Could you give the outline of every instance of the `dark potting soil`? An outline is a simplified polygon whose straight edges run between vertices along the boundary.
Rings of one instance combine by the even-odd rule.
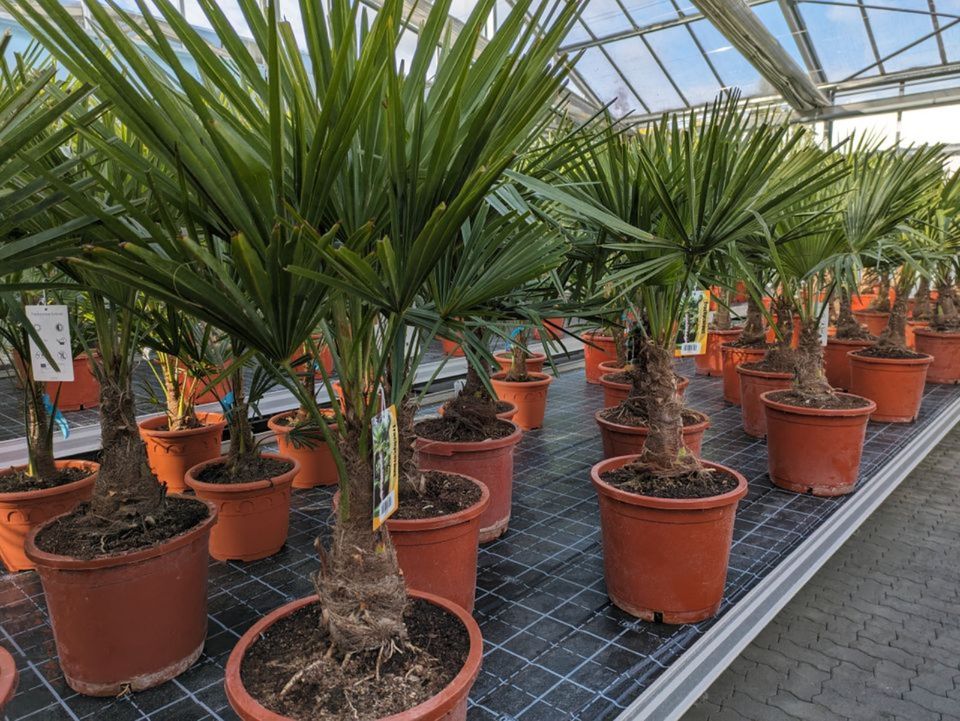
[[[942,323],[932,322],[929,329],[939,334],[952,337],[960,336],[960,326],[956,322],[952,323]]]
[[[272,458],[259,457],[255,460],[248,462],[235,472],[231,472],[228,463],[218,463],[207,466],[197,475],[197,480],[204,483],[219,484],[240,484],[272,479],[290,471],[294,465],[291,461]]]
[[[187,422],[186,427],[176,429],[176,431],[197,429],[205,427],[208,424],[202,423],[198,418],[194,418]],[[169,423],[165,423],[158,426],[155,430],[166,432],[170,430]]]
[[[141,550],[157,545],[182,534],[197,526],[209,516],[209,510],[206,504],[194,499],[183,497],[167,497],[158,513],[144,520],[142,524],[133,524],[125,528],[121,522],[105,520],[87,513],[90,504],[84,503],[77,507],[73,513],[54,522],[36,536],[36,546],[46,552],[86,560],[133,550]]]
[[[426,602],[413,599],[404,615],[410,644],[418,650],[405,649],[383,662],[377,675],[377,651],[353,654],[345,665],[336,656],[328,657],[329,637],[321,625],[321,611],[317,604],[308,605],[266,629],[246,652],[241,668],[241,678],[248,693],[262,705],[275,713],[301,721],[344,721],[348,719],[374,720],[400,713],[422,703],[440,692],[461,671],[469,652],[469,634],[457,618]]]
[[[476,442],[507,437],[513,433],[515,429],[511,423],[500,419],[491,422],[480,424],[475,428],[468,428],[445,417],[424,419],[415,425],[415,432],[417,436],[428,440],[447,442]]]
[[[732,474],[722,471],[705,468],[694,468],[674,475],[668,476],[640,460],[601,474],[601,480],[619,489],[640,495],[661,498],[686,499],[706,498],[730,492],[737,487],[738,481]]]
[[[632,384],[632,376],[630,371],[620,371],[622,372],[611,373],[605,375],[607,381],[620,384]],[[682,381],[682,377],[677,374],[676,379],[678,384]]]
[[[616,406],[607,408],[600,411],[601,418],[612,423],[635,427],[647,427],[649,419],[645,416],[635,412],[633,408],[622,403]],[[695,425],[709,419],[706,415],[698,411],[684,408],[682,412],[682,421],[684,427]]]
[[[49,489],[54,488],[80,480],[90,475],[92,471],[82,468],[67,468],[59,469],[53,477],[45,479],[35,478],[28,475],[25,469],[11,468],[0,475],[0,493],[16,493]]]
[[[750,370],[754,370],[771,373],[788,373],[792,375],[794,372],[794,364],[792,360],[784,356],[779,356],[775,354],[773,358],[768,355],[762,361],[741,364],[741,367]]]
[[[435,471],[425,471],[420,473],[425,485],[425,490],[422,495],[410,490],[401,494],[401,503],[393,518],[406,520],[433,518],[456,513],[464,510],[477,503],[482,496],[482,491],[477,484],[462,476]]]
[[[793,390],[785,390],[776,392],[768,396],[771,400],[788,405],[806,408],[814,408],[824,410],[839,410],[863,408],[870,406],[870,401],[862,397],[844,394],[839,394],[832,398],[813,398],[802,395]]]
[[[893,346],[882,347],[878,345],[875,345],[855,352],[855,355],[866,357],[885,359],[918,359],[926,357],[925,354],[918,353],[906,348],[900,348]]]
[[[512,403],[505,401],[498,401],[496,405],[496,411],[498,414],[505,413],[514,409],[514,405]]]
[[[731,347],[740,348],[768,349],[773,347],[774,345],[765,341],[757,342],[750,342],[747,340],[741,338],[724,344]]]

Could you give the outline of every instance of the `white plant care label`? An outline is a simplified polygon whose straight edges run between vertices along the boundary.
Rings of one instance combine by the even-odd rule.
[[[826,346],[828,341],[829,331],[830,313],[829,308],[823,308],[820,320],[819,328],[820,342],[821,346]]]
[[[64,305],[26,305],[25,310],[26,316],[57,366],[50,362],[32,334],[28,334],[33,376],[34,381],[50,381],[69,382],[74,380],[74,375],[68,307]]]

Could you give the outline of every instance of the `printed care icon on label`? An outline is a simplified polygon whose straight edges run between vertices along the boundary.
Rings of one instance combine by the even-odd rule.
[[[29,348],[34,380],[40,382],[54,381],[69,382],[74,380],[74,374],[68,309],[66,305],[28,305],[24,307],[27,319],[32,324],[35,334],[29,334]],[[37,336],[42,344],[37,344]]]
[[[399,438],[396,407],[390,406],[373,418],[372,425],[373,463],[373,531],[378,530],[397,509],[399,505],[398,489],[399,483]]]

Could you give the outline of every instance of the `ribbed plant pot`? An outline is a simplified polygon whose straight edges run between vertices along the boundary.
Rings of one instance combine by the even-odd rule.
[[[595,420],[600,429],[604,452],[604,458],[611,458],[619,456],[640,454],[645,446],[646,439],[649,434],[649,428],[645,426],[632,426],[612,422],[602,417],[603,411],[596,411]],[[682,431],[682,443],[695,456],[700,457],[703,438],[710,425],[709,417],[704,414],[699,414],[704,418],[697,423],[685,424]]]
[[[420,437],[416,438],[416,448],[419,467],[424,470],[435,470],[466,475],[481,482],[489,489],[490,503],[480,516],[479,543],[485,543],[500,537],[507,529],[511,513],[514,461],[514,452],[524,433],[515,423],[509,422],[514,431],[505,437],[474,442],[460,442],[436,441]]]
[[[443,351],[445,355],[455,357],[461,357],[465,355],[460,343],[444,338],[440,339],[442,345]]]
[[[606,374],[599,379],[603,388],[604,400],[604,407],[608,408],[617,406],[628,397],[632,387],[632,383],[624,383],[611,380],[611,376],[622,371],[616,371],[613,373]],[[690,382],[688,378],[681,376],[677,376],[677,391],[680,398],[682,399]]]
[[[544,365],[547,358],[545,354],[539,353],[531,353],[526,359],[525,363],[527,372],[542,373]],[[509,371],[512,366],[512,355],[508,352],[500,352],[493,355],[495,360],[502,372]]]
[[[168,417],[164,414],[144,419],[138,423],[140,435],[145,445],[149,466],[160,482],[165,484],[169,493],[182,493],[187,487],[184,480],[186,472],[195,465],[218,457],[222,454],[222,438],[226,423],[222,415],[217,413],[196,412],[202,427],[173,431],[160,429],[168,423]]]
[[[96,408],[99,404],[100,384],[93,370],[93,363],[85,352],[73,359],[74,380],[66,382],[48,382],[44,384],[45,391],[60,411],[72,411]],[[99,353],[94,355],[99,359]]]
[[[846,409],[822,409],[801,407],[779,402],[771,398],[777,391],[770,391],[761,396],[767,415],[768,470],[771,479],[778,487],[798,493],[808,493],[818,496],[835,496],[849,493],[854,490],[858,477],[867,423],[877,406],[872,402],[865,407]]]
[[[72,511],[79,503],[89,500],[92,496],[99,464],[88,461],[63,460],[54,462],[57,468],[84,468],[89,472],[87,476],[79,480],[52,488],[11,493],[0,493],[0,559],[8,571],[15,572],[34,568],[34,564],[25,553],[25,542],[30,532],[53,518]]]
[[[854,311],[853,315],[859,323],[865,326],[872,335],[878,336],[886,329],[890,314],[889,312],[877,311],[865,309]]]
[[[588,383],[599,384],[602,373],[599,367],[600,363],[607,361],[616,363],[617,359],[615,340],[612,336],[591,332],[581,334],[584,341],[584,355],[586,379]]]
[[[499,402],[510,406],[509,409],[497,413],[497,417],[502,420],[512,421],[516,417],[518,410],[517,406],[513,403],[508,401],[501,401]]]
[[[938,332],[928,328],[916,328],[916,351],[933,356],[933,361],[928,369],[927,381],[935,383],[950,384],[960,383],[960,333],[948,333]]]
[[[739,376],[736,371],[738,366],[745,363],[760,362],[767,353],[767,347],[739,347],[723,344],[721,350],[723,361],[722,371],[724,400],[734,405],[740,405],[740,389]]]
[[[284,422],[297,415],[297,410],[276,414],[268,420],[268,427],[275,435],[280,456],[295,460],[300,467],[292,481],[292,488],[307,489],[319,486],[332,486],[339,482],[338,470],[332,452],[321,436],[309,444],[296,445],[290,438],[293,427]],[[335,433],[337,428],[332,425],[331,430]]]
[[[614,457],[597,464],[591,469],[591,478],[599,498],[604,568],[608,594],[613,603],[627,613],[646,620],[673,624],[692,623],[712,617],[719,609],[724,590],[737,505],[748,489],[747,481],[740,473],[716,464],[703,462],[704,466],[729,473],[738,480],[737,487],[726,494],[700,499],[672,499],[643,496],[618,489],[602,480],[600,475],[636,460],[638,455]]]
[[[854,313],[868,309],[870,305],[872,305],[877,296],[877,292],[866,292],[858,294],[853,294],[851,297],[851,308]]]
[[[905,339],[908,348],[916,350],[916,331],[920,329],[927,329],[930,325],[929,321],[913,320],[906,320],[905,329]],[[933,374],[933,368],[932,366],[928,374],[928,380],[933,382],[930,376]],[[922,351],[926,353],[934,355],[931,351]]]
[[[543,373],[527,372],[531,380],[524,382],[514,382],[505,380],[507,374],[502,372],[491,375],[490,380],[494,391],[499,399],[512,403],[517,407],[517,412],[513,419],[514,423],[524,430],[532,430],[543,427],[549,386],[553,381],[553,377]]]
[[[479,672],[483,653],[483,641],[479,627],[473,617],[462,608],[446,599],[417,591],[411,591],[410,595],[428,602],[442,609],[459,620],[467,630],[470,641],[468,655],[463,667],[446,688],[434,697],[406,711],[383,718],[376,721],[465,721],[469,694]],[[261,619],[243,634],[229,656],[225,671],[225,686],[227,698],[232,708],[243,721],[297,721],[268,710],[249,694],[242,681],[241,672],[244,657],[252,645],[273,625],[304,607],[318,602],[318,596],[310,596],[281,606]]]
[[[1,714],[14,695],[18,684],[18,673],[13,656],[4,648],[0,646],[0,712]]]
[[[767,391],[784,390],[791,388],[794,377],[794,373],[772,372],[754,369],[741,365],[737,369],[740,379],[741,412],[743,429],[748,435],[758,438],[766,437],[766,412],[760,396]]]
[[[870,419],[877,422],[908,423],[915,421],[919,414],[928,370],[934,359],[928,355],[918,358],[877,358],[859,355],[855,350],[848,354],[851,364],[851,393],[874,401],[878,406]]]
[[[217,560],[231,560],[252,561],[273,555],[283,547],[288,535],[291,487],[293,479],[299,469],[298,461],[277,454],[261,453],[262,457],[289,461],[294,465],[291,469],[277,477],[246,483],[208,483],[196,480],[205,467],[228,461],[226,456],[199,464],[187,471],[186,484],[202,499],[216,505],[219,521],[210,534],[210,555]]]
[[[741,327],[725,330],[716,330],[712,329],[708,331],[706,352],[695,357],[696,374],[714,377],[722,376],[723,368],[723,356],[720,347],[725,343],[729,343],[738,339],[742,332]]]
[[[481,516],[490,505],[490,493],[486,486],[475,479],[461,475],[476,484],[483,490],[480,500],[468,508],[456,513],[433,518],[419,519],[389,519],[387,524],[408,589],[414,589],[448,599],[469,612],[473,612],[476,588],[477,560]]]
[[[828,337],[827,343],[824,349],[824,370],[827,380],[832,387],[841,390],[849,390],[851,383],[851,369],[849,355],[851,351],[861,350],[875,344],[876,340],[856,340],[838,339],[834,337]]]
[[[543,318],[546,334],[551,341],[559,341],[564,334],[563,330],[566,320],[564,317]],[[539,341],[542,337],[541,333],[538,328],[533,331],[533,337]]]
[[[209,516],[195,527],[158,545],[87,560],[48,553],[37,548],[34,540],[43,527],[33,530],[25,542],[28,556],[35,564],[42,583],[60,663],[68,686],[79,693],[92,696],[111,696],[151,688],[174,678],[192,665],[203,651],[207,626],[208,537],[216,521],[216,507],[208,502]]]

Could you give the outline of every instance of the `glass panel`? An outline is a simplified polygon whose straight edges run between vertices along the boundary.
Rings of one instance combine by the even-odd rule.
[[[949,62],[960,62],[960,24],[957,24],[944,31],[941,35]],[[935,6],[938,11],[960,17],[960,0],[936,0]],[[955,20],[951,17],[939,16],[939,26],[944,27]]]
[[[797,40],[790,31],[779,5],[773,1],[762,5],[754,6],[752,9],[764,25],[800,67],[806,69],[797,44]]]
[[[912,13],[868,9],[868,16],[876,39],[879,52],[882,58],[931,33],[934,29],[929,15]],[[936,39],[932,37],[884,62],[884,70],[888,73],[913,68],[940,64],[941,60]],[[927,0],[886,0],[885,5],[926,12],[930,11]]]
[[[691,105],[698,105],[713,100],[720,91],[721,87],[686,27],[673,27],[648,34],[646,38],[652,48],[682,91]]]
[[[749,63],[712,24],[705,20],[699,20],[690,24],[705,52],[717,70],[726,88],[740,88],[745,95],[770,94],[772,90]]]
[[[605,45],[613,61],[620,69],[652,112],[684,107],[684,102],[675,91],[649,51],[640,38],[630,38]]]
[[[578,62],[577,67],[590,85],[592,90],[603,103],[614,101],[610,110],[616,115],[623,115],[641,109],[640,103],[598,48],[588,48]]]
[[[831,81],[839,81],[867,66],[875,60],[859,10],[855,7],[800,3],[799,7],[827,77]],[[875,67],[858,77],[866,77],[879,74]]]
[[[642,27],[653,24],[676,19],[678,15],[672,0],[635,0],[631,2],[623,2],[625,7],[636,25]]]
[[[901,123],[901,144],[920,143],[946,143],[953,144],[960,143],[960,106],[945,106],[920,109],[903,112]]]
[[[897,113],[886,113],[868,116],[840,119],[834,121],[832,142],[837,143],[856,133],[858,137],[865,135],[882,140],[881,147],[891,147],[895,145],[897,124]]]

